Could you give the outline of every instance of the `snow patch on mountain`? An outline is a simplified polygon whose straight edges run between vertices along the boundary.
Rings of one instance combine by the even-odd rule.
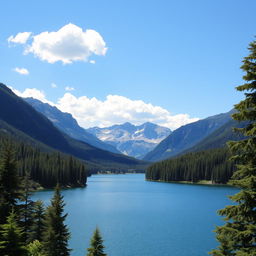
[[[93,134],[99,139],[116,147],[120,151],[124,154],[135,157],[140,159],[155,147],[159,143],[168,136],[171,132],[169,128],[159,126],[155,124],[148,122],[138,126],[132,124],[127,122],[123,124],[104,128],[95,127],[87,129],[88,132]]]

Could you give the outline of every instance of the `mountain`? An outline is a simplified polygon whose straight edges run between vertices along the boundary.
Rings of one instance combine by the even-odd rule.
[[[189,152],[197,152],[205,150],[221,148],[225,147],[227,142],[230,141],[235,141],[239,140],[244,139],[244,136],[239,133],[234,132],[232,128],[244,128],[247,123],[245,122],[238,122],[232,119],[226,123],[216,130],[210,134],[208,136],[192,147],[185,150],[180,153],[180,155],[182,155]]]
[[[157,161],[173,157],[190,148],[194,146],[223,125],[231,120],[231,114],[235,111],[231,110],[230,112],[212,116],[202,120],[182,126],[174,131],[156,147],[143,158],[144,160],[151,161]]]
[[[108,144],[101,141],[95,136],[93,134],[89,133],[83,128],[79,126],[77,122],[73,117],[71,114],[62,112],[57,108],[46,103],[44,103],[36,99],[32,98],[25,98],[24,100],[28,103],[35,109],[39,112],[41,113],[49,119],[54,125],[56,127],[73,138],[80,140],[89,144],[95,147],[115,153],[120,154],[122,153],[113,146]]]
[[[195,145],[192,147],[183,151],[177,156],[161,161],[154,163],[146,169],[146,178],[150,180],[155,180],[168,182],[179,181],[197,182],[203,180],[213,183],[226,183],[231,177],[235,169],[235,162],[230,160],[231,153],[227,146],[227,142],[240,140],[245,138],[242,134],[235,132],[233,128],[244,128],[249,122],[238,122],[232,119],[226,123]]]
[[[25,137],[30,138],[25,142],[30,141],[39,145],[43,144],[48,148],[72,155],[85,161],[93,166],[97,166],[97,168],[110,170],[117,169],[136,169],[145,167],[145,163],[136,159],[118,154],[113,153],[99,149],[84,142],[76,140],[65,134],[55,127],[50,120],[40,113],[35,110],[32,106],[16,95],[7,87],[3,84],[0,84],[0,119],[4,125],[3,131],[7,134],[13,136],[20,140]],[[16,131],[24,136],[19,137]]]
[[[120,151],[124,154],[135,157],[140,159],[151,150],[171,133],[170,129],[148,122],[138,126],[132,124],[128,122],[120,125],[116,125],[104,128],[95,127],[87,129],[88,132],[93,134],[99,139],[116,147]]]

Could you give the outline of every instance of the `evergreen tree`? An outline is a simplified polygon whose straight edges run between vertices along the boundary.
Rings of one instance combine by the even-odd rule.
[[[28,252],[27,256],[48,256],[43,253],[43,247],[42,245],[38,240],[34,240],[34,241],[28,244],[27,247]]]
[[[29,173],[27,171],[22,182],[22,194],[20,200],[23,203],[19,204],[19,214],[21,225],[23,229],[24,233],[24,241],[27,242],[28,242],[29,235],[31,231],[31,227],[33,222],[33,216],[32,216],[34,208],[34,203],[31,199],[31,194],[30,189],[31,191],[32,182],[29,177]]]
[[[10,213],[12,209],[16,209],[17,203],[21,196],[21,192],[20,179],[18,175],[16,163],[14,155],[14,152],[11,145],[7,144],[5,144],[2,155],[0,166],[0,224],[2,224],[6,222],[6,218]]]
[[[44,227],[45,211],[43,204],[43,202],[39,200],[39,201],[34,202],[32,217],[33,222],[32,223],[31,230],[29,236],[29,241],[31,241],[38,240],[40,243],[42,240],[43,231]]]
[[[64,224],[67,214],[63,214],[65,203],[64,205],[63,197],[60,192],[60,188],[57,184],[54,195],[51,201],[51,205],[47,208],[46,212],[45,221],[44,223],[45,227],[43,234],[43,245],[44,251],[47,256],[70,256],[70,249],[68,249],[68,241],[70,234],[66,225]]]
[[[197,152],[193,152],[182,155],[177,157],[154,163],[147,168],[145,176],[147,180],[169,181],[180,181],[197,182],[203,180],[211,181],[213,183],[219,183],[223,184],[228,182],[232,175],[235,167],[234,161],[229,161],[230,156],[230,152],[227,147],[222,148],[212,149]]]
[[[256,255],[256,40],[250,44],[249,49],[250,53],[249,56],[244,58],[242,68],[246,73],[243,78],[247,83],[237,87],[237,91],[245,91],[245,99],[235,106],[235,107],[238,112],[233,115],[233,119],[240,121],[246,121],[247,123],[246,127],[242,129],[236,129],[240,132],[247,138],[237,142],[230,142],[229,145],[233,153],[233,158],[237,163],[237,170],[233,176],[232,184],[240,188],[240,192],[230,197],[236,204],[229,206],[219,211],[219,215],[225,216],[226,225],[216,228],[217,238],[220,243],[218,249],[211,251],[210,254],[217,256],[252,256]]]
[[[87,256],[106,256],[108,255],[104,253],[104,248],[105,248],[103,244],[103,240],[101,236],[100,232],[98,228],[97,227],[91,239],[90,245],[91,247],[87,249],[88,253],[87,252]]]
[[[22,230],[18,225],[16,219],[16,215],[13,210],[10,215],[7,218],[7,223],[2,225],[1,226],[0,234],[1,232],[0,250],[0,255],[9,256],[21,256],[26,255],[26,249],[23,242],[23,234]]]

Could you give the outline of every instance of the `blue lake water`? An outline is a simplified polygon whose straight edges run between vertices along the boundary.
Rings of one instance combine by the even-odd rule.
[[[97,225],[101,231],[108,256],[206,256],[208,252],[217,245],[213,231],[216,225],[222,225],[221,217],[215,212],[231,202],[226,196],[236,193],[237,189],[225,186],[214,186],[181,184],[150,182],[144,180],[144,174],[126,174],[124,175],[94,175],[88,179],[88,186],[84,188],[62,190],[66,204],[65,210],[68,214],[67,223],[72,234],[69,247],[73,249],[72,256],[84,256],[94,229]],[[32,199],[40,199],[49,204],[53,191],[42,191],[34,194]]]

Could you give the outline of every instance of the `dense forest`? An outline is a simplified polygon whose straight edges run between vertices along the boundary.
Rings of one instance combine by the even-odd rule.
[[[48,161],[47,156],[32,150],[30,151],[26,148],[19,148],[17,155],[14,150],[18,148],[14,146],[5,142],[2,144],[2,150],[0,160],[0,255],[11,256],[69,256],[71,251],[67,244],[70,237],[70,232],[65,222],[67,215],[64,211],[65,202],[60,190],[59,184],[56,185],[54,193],[49,205],[46,209],[42,201],[35,201],[31,200],[30,187],[31,183],[27,175],[21,177],[18,172],[18,163],[16,159],[23,155],[33,159],[31,152],[40,159]],[[97,228],[92,237],[90,246],[87,250],[87,256],[105,256],[104,247],[100,232]],[[61,162],[56,166],[66,165],[70,160],[66,162],[58,155],[49,157],[49,162]]]
[[[11,143],[11,146],[14,152],[17,163],[17,168],[19,176],[23,177],[27,174],[31,179],[45,188],[50,188],[54,187],[58,183],[62,186],[66,187],[69,186],[83,186],[86,184],[87,174],[85,164],[81,161],[71,156],[63,154],[59,152],[45,152],[40,149],[36,147],[33,147],[24,143],[16,141],[0,138],[0,152],[3,147],[7,144]]]
[[[229,161],[230,153],[227,147],[223,147],[225,148],[214,149],[197,152],[190,153],[174,158],[155,163],[148,167],[146,174],[146,180],[164,181],[168,182],[175,181],[182,181],[197,182],[201,180],[207,180],[213,183],[227,183],[230,178],[234,172],[235,166],[233,161]]]

